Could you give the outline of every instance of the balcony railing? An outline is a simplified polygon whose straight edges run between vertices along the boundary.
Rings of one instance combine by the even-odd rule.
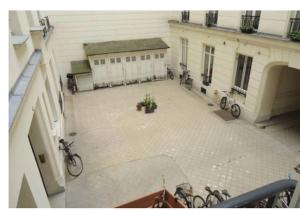
[[[258,28],[259,24],[260,16],[256,16],[242,15],[242,20],[240,30],[244,33],[251,33],[255,32]]]
[[[217,13],[207,13],[206,16],[206,26],[208,27],[215,26],[217,23],[218,16]]]
[[[289,38],[293,41],[300,41],[300,18],[291,18],[290,21],[290,26],[288,34]]]
[[[40,23],[43,27],[44,25],[43,32],[43,37],[45,38],[50,30],[51,28],[50,22],[48,16],[45,17],[40,20]]]
[[[189,21],[189,16],[190,12],[188,11],[182,11],[181,14],[181,22],[186,23],[190,22]]]

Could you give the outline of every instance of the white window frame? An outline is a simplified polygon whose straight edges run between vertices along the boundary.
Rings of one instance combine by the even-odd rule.
[[[188,39],[184,38],[179,39],[182,41],[180,41],[181,43],[181,63],[185,65],[186,66],[187,66],[188,58]]]
[[[215,47],[211,45],[204,45],[203,50],[204,50],[203,65],[203,75],[205,75],[205,76],[209,77],[213,75],[211,75],[210,74],[210,66],[212,61],[212,59],[214,63],[214,59]],[[206,74],[206,76],[205,73],[205,56],[208,55],[208,65],[207,70],[208,70]],[[206,52],[206,47],[209,47],[209,52]],[[214,48],[214,53],[212,53],[212,52]],[[214,72],[212,70],[211,74]],[[214,65],[214,64],[215,63],[211,64]],[[211,83],[210,81],[209,84]]]

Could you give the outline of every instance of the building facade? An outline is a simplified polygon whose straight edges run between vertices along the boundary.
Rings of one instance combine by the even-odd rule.
[[[232,91],[242,110],[241,116],[251,122],[258,122],[267,120],[274,116],[300,109],[300,49],[299,40],[293,39],[292,34],[299,34],[300,22],[300,11],[294,11],[184,11],[177,19],[169,21],[171,46],[171,66],[181,72],[180,63],[186,64],[194,81],[195,90],[205,94],[217,103],[222,96],[222,91]]]
[[[51,207],[48,197],[64,190],[65,183],[63,159],[63,155],[59,148],[59,139],[64,137],[63,97],[59,74],[56,65],[53,48],[53,29],[47,17],[41,17],[40,13],[31,11],[9,11],[9,63],[10,67],[9,72],[9,207]]]

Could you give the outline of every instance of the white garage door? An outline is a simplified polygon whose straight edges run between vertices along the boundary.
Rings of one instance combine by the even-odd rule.
[[[126,56],[125,59],[124,67],[125,73],[125,78],[126,82],[130,82],[133,81],[138,80],[140,76],[139,75],[138,67],[136,59],[136,56]]]
[[[100,86],[104,86],[108,84],[110,82],[109,73],[109,69],[107,67],[107,59],[103,58],[101,59],[95,59],[94,61],[94,65],[95,67],[93,73],[94,80],[96,85]]]
[[[156,78],[165,78],[167,74],[167,72],[165,64],[165,54],[163,53],[156,53],[155,55],[154,53],[153,68],[154,74]]]
[[[153,77],[153,72],[154,74],[152,67],[151,57],[150,54],[146,54],[148,55],[141,55],[140,58],[140,70],[141,80],[143,80],[143,81],[148,79],[152,79]]]
[[[119,84],[124,82],[125,80],[125,76],[123,70],[122,61],[121,57],[112,57],[114,58],[110,58],[110,62],[108,68],[110,72],[111,78],[112,85],[113,84]]]
[[[77,87],[79,92],[80,91],[91,90],[93,89],[93,83],[92,74],[88,73],[90,74],[81,74],[75,75]]]

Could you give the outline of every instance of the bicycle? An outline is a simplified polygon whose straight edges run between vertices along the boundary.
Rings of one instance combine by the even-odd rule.
[[[193,83],[193,79],[191,78],[189,72],[191,71],[187,70],[187,66],[185,64],[181,63],[180,64],[181,68],[183,69],[183,73],[181,74],[180,75],[180,85],[184,84],[188,90],[191,90],[192,88]]]
[[[83,169],[83,163],[81,157],[76,153],[72,153],[71,148],[70,150],[71,145],[75,142],[71,142],[69,145],[67,141],[64,141],[64,139],[60,139],[59,141],[63,146],[63,148],[59,148],[60,150],[64,150],[65,154],[66,154],[67,162],[67,169],[68,173],[72,176],[77,177],[82,173]]]
[[[221,92],[225,93],[225,96],[222,97],[220,103],[220,108],[224,110],[228,108],[226,107],[229,107],[231,111],[231,113],[234,118],[238,118],[240,115],[241,109],[240,111],[240,106],[237,104],[235,99],[231,96],[232,94],[232,92],[224,91]]]
[[[201,196],[197,195],[194,196],[193,193],[192,186],[188,183],[183,183],[181,184],[176,186],[176,190],[174,194],[175,198],[179,199],[183,204],[189,208],[203,208],[206,206],[206,202],[205,201]]]
[[[74,95],[77,90],[76,82],[75,80],[75,76],[73,74],[69,73],[67,75],[67,88],[70,90],[73,95]]]
[[[221,193],[217,190],[212,191],[210,187],[206,186],[205,189],[209,194],[207,196],[205,201],[205,205],[206,207],[210,207],[217,204],[222,202],[226,200],[231,197],[231,196],[226,189],[221,191]],[[224,198],[222,195],[222,193],[225,196]]]
[[[167,68],[167,78],[170,78],[172,81],[174,78],[174,73],[172,69],[168,67]]]

